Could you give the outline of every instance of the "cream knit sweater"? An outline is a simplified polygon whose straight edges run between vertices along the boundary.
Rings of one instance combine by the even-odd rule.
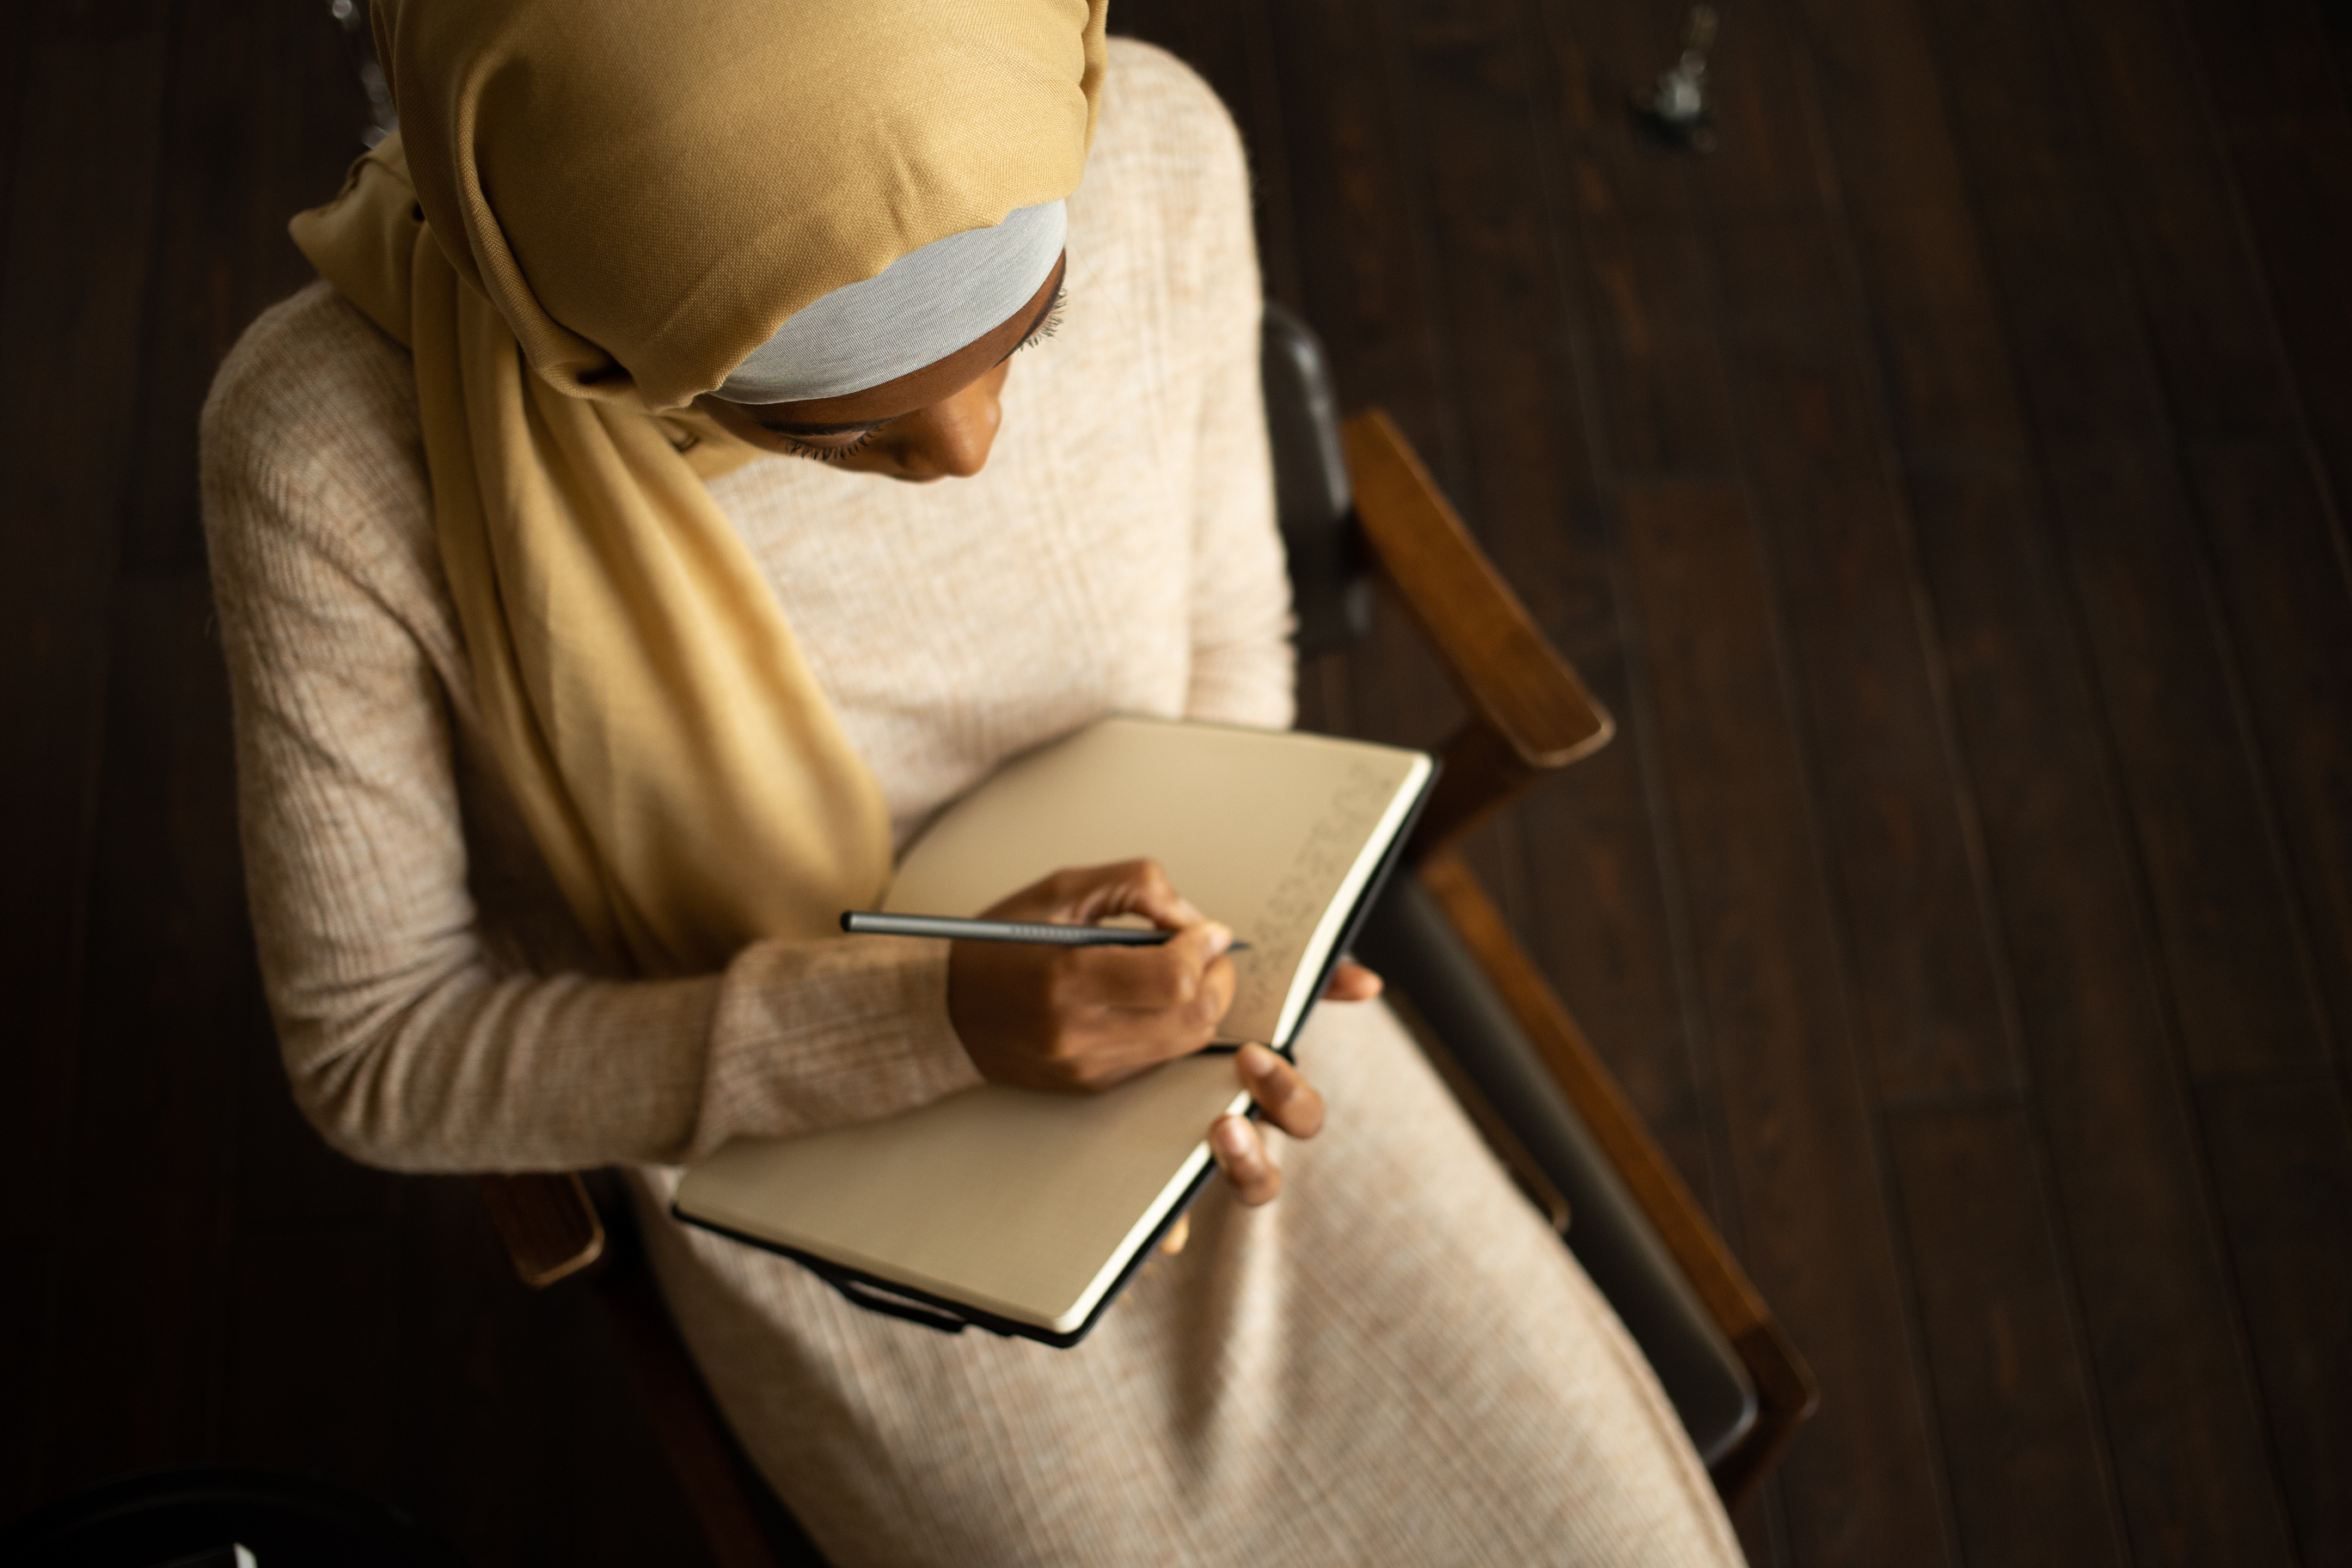
[[[630,1169],[664,1290],[732,1422],[780,1491],[836,1563],[1732,1563],[1738,1551],[1705,1477],[1646,1366],[1565,1251],[1512,1191],[1383,1007],[1325,1005],[1299,1046],[1332,1110],[1323,1137],[1283,1149],[1289,1190],[1268,1210],[1240,1211],[1213,1186],[1184,1255],[1155,1262],[1077,1350],[939,1333],[856,1311],[791,1263],[667,1220],[674,1167],[740,1134],[792,1132],[895,1111],[973,1080],[945,1016],[942,952],[879,938],[753,944],[718,974],[655,984],[600,974],[491,765],[438,561],[406,356],[322,284],[265,313],[224,365],[205,416],[205,499],[215,593],[236,700],[244,840],[260,952],[296,1097],[327,1138],[360,1161],[405,1170]],[[1227,117],[1198,79],[1156,49],[1118,42],[1086,183],[1069,203],[1069,314],[1060,335],[1014,360],[995,453],[978,479],[913,488],[783,458],[758,462],[712,485],[763,566],[823,687],[886,791],[900,838],[1011,753],[1112,710],[1281,726],[1291,715],[1287,606],[1256,384],[1258,291],[1242,153]]]

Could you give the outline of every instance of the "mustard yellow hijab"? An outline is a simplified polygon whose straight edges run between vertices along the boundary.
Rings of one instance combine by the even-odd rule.
[[[709,972],[758,937],[817,935],[878,892],[889,876],[889,821],[878,787],[824,700],[765,582],[704,484],[756,454],[687,407],[803,307],[923,246],[1074,191],[1089,145],[1105,61],[1103,0],[375,0],[373,26],[403,131],[359,161],[336,201],[293,219],[293,237],[320,271],[412,354],[441,553],[489,734],[507,779],[572,908],[611,961],[652,975]]]

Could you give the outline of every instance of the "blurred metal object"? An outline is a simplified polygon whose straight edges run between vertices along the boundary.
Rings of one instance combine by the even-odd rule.
[[[398,119],[376,51],[367,13],[362,0],[331,0],[330,13],[340,27],[369,106],[369,119],[360,132],[364,145],[372,149],[398,130]]]
[[[1717,144],[1707,83],[1707,54],[1716,42],[1719,16],[1710,5],[1694,5],[1685,28],[1683,51],[1675,64],[1657,77],[1654,88],[1647,96],[1636,92],[1633,106],[1638,126],[1654,140],[1676,150],[1710,153]]]

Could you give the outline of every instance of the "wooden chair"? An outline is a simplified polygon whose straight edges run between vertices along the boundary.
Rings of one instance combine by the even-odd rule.
[[[1607,743],[1614,726],[1492,567],[1397,428],[1378,410],[1339,422],[1319,347],[1302,322],[1269,305],[1263,364],[1284,527],[1306,655],[1343,646],[1367,627],[1372,583],[1390,592],[1437,653],[1465,698],[1470,717],[1443,746],[1444,770],[1398,874],[1357,942],[1357,952],[1389,980],[1391,1000],[1528,1198],[1549,1215],[1654,1368],[1728,1505],[1750,1494],[1817,1403],[1812,1373],[1454,847],[1466,831],[1541,780]],[[706,1393],[624,1228],[615,1247],[581,1176],[484,1177],[488,1210],[525,1283],[542,1288],[605,1260],[594,1278],[620,1328],[646,1408],[719,1562],[730,1568],[822,1561],[745,1461]],[[625,1202],[604,1207],[625,1227]]]

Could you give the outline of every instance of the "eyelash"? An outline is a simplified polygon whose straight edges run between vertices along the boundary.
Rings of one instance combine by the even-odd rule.
[[[795,455],[828,463],[840,461],[865,449],[879,432],[877,428],[864,432],[852,442],[840,446],[818,446],[803,443],[787,437],[783,438],[791,444]]]
[[[1062,325],[1068,297],[1066,288],[1058,290],[1045,317],[1019,345],[1020,350],[1033,347],[1055,334]]]

